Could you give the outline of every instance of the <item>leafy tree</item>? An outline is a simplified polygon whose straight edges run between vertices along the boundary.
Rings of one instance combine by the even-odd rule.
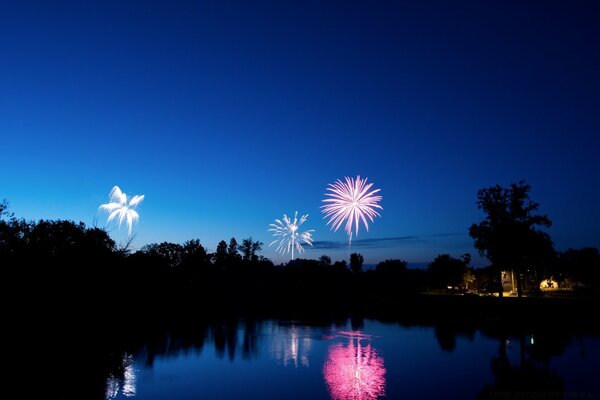
[[[227,250],[227,254],[228,262],[233,263],[237,262],[240,258],[238,251],[238,246],[239,248],[237,241],[233,236],[230,240],[229,245]]]
[[[243,240],[241,245],[238,246],[238,250],[242,253],[242,259],[245,261],[257,261],[258,259],[256,253],[262,249],[263,243],[259,241],[253,241],[251,236],[248,238]]]
[[[354,273],[358,273],[362,271],[362,267],[364,260],[363,256],[361,254],[357,253],[352,253],[350,256],[350,265],[351,269]]]
[[[146,253],[152,257],[156,257],[160,259],[165,266],[172,268],[178,267],[181,263],[183,258],[183,246],[179,244],[167,242],[163,242],[159,244],[154,243],[146,245],[141,250]]]
[[[389,274],[398,274],[406,271],[408,263],[405,261],[397,259],[390,259],[378,263],[376,266],[376,270],[378,273]]]
[[[205,248],[201,244],[199,239],[193,239],[185,242],[182,247],[183,256],[182,262],[191,266],[203,266],[207,263],[208,257]]]
[[[30,290],[37,295],[43,296],[54,290],[56,298],[46,300],[45,306],[49,306],[54,300],[59,301],[78,291],[77,296],[93,293],[88,283],[96,281],[96,286],[108,289],[107,285],[112,281],[116,270],[115,243],[104,230],[97,228],[86,228],[85,224],[64,220],[41,220],[37,222],[26,222],[22,219],[16,219],[11,215],[10,220],[0,219],[0,264],[7,267],[5,273],[10,275],[14,285],[23,285],[20,290]],[[1,211],[6,214],[5,202]]]
[[[220,267],[221,267],[225,264],[227,259],[228,253],[227,243],[223,240],[221,240],[218,244],[215,252],[213,255],[213,260],[214,264]]]
[[[469,289],[475,281],[476,279],[475,271],[470,265],[472,258],[471,253],[465,253],[461,258],[465,266],[465,269],[463,273],[463,277],[462,284],[465,289]]]
[[[478,208],[484,211],[486,215],[485,219],[478,224],[471,225],[469,232],[479,253],[489,259],[497,269],[511,269],[518,272],[517,286],[518,296],[522,296],[522,289],[521,274],[528,268],[539,268],[553,257],[554,253],[552,241],[547,233],[542,231],[537,227],[551,227],[551,220],[545,215],[536,214],[539,204],[530,200],[529,195],[531,186],[522,181],[505,188],[498,185],[478,190]]]
[[[8,208],[8,203],[6,199],[5,199],[1,202],[0,203],[0,221],[3,217],[7,217],[9,219],[13,217],[13,214],[6,211]]]
[[[382,293],[387,293],[395,296],[401,293],[407,293],[409,282],[407,275],[407,262],[399,259],[390,259],[380,262],[376,265],[373,283],[375,284],[376,290]]]
[[[332,266],[332,270],[336,273],[341,273],[348,272],[347,268],[347,264],[345,260],[340,260],[342,261],[335,261]]]
[[[84,259],[95,259],[93,258],[111,254],[115,248],[115,243],[108,235],[105,231],[99,228],[87,228],[83,222],[76,223],[72,221],[64,220],[40,220],[39,222],[30,224],[31,229],[27,232],[25,237],[28,247],[37,257],[55,260],[68,260],[76,263]]]
[[[332,261],[330,257],[326,255],[322,255],[319,259],[319,265],[323,267],[327,267],[331,266]]]
[[[25,251],[27,244],[27,239],[31,230],[32,225],[23,220],[14,218],[13,214],[8,212],[8,202],[4,199],[0,204],[0,262],[8,264],[13,262],[27,253],[31,253]]]
[[[209,261],[206,251],[198,239],[193,239],[185,242],[181,247],[181,261],[178,266],[177,277],[182,281],[180,282],[192,283],[196,281],[201,273],[205,271]]]
[[[600,254],[597,248],[591,247],[586,247],[581,249],[574,249],[570,248],[564,252],[561,252],[558,257],[558,267],[560,272],[575,280],[577,282],[599,286],[600,284]]]
[[[472,286],[476,279],[476,277],[474,269],[468,266],[463,274],[463,284],[465,289],[469,289],[473,287]]]
[[[87,254],[92,255],[99,253],[105,254],[109,254],[115,252],[117,248],[116,243],[108,234],[105,230],[97,227],[92,228],[86,228],[84,232],[84,240],[82,244],[84,250]]]
[[[241,254],[242,256],[242,260],[249,261],[250,261],[252,252],[252,239],[250,238],[246,238],[248,239],[243,239],[241,244],[239,245],[238,246],[238,250]]]
[[[255,262],[256,261],[258,260],[258,257],[256,253],[257,253],[262,250],[263,246],[263,243],[259,241],[254,241],[256,242],[252,242],[251,255],[251,260]]]
[[[438,288],[457,287],[462,285],[464,276],[467,270],[466,260],[469,259],[464,257],[461,259],[451,257],[448,253],[439,255],[429,264],[427,269],[430,274],[432,285]]]

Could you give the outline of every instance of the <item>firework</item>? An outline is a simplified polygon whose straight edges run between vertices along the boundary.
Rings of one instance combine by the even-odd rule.
[[[368,232],[368,223],[367,218],[374,223],[374,216],[381,216],[375,209],[383,209],[378,203],[383,197],[380,195],[376,195],[381,189],[370,190],[374,183],[367,183],[368,178],[362,179],[358,175],[356,179],[345,177],[345,183],[338,179],[335,183],[328,185],[326,194],[327,198],[323,200],[326,204],[321,206],[325,218],[330,218],[326,225],[331,225],[331,229],[337,231],[341,225],[345,222],[345,230],[349,237],[349,242],[351,242],[353,233],[353,224],[354,226],[355,234],[358,235],[360,221],[362,221]]]
[[[291,252],[292,261],[294,258],[294,250],[298,250],[298,253],[302,253],[304,249],[303,248],[302,243],[312,246],[312,233],[315,230],[310,230],[300,233],[298,231],[301,224],[305,222],[309,214],[302,215],[299,221],[297,217],[298,212],[296,210],[293,221],[285,214],[281,220],[275,218],[275,223],[268,226],[272,227],[268,231],[273,232],[273,236],[278,238],[268,245],[278,244],[276,251],[282,254],[292,251]]]
[[[139,215],[135,209],[142,201],[145,196],[143,195],[139,195],[133,196],[128,202],[126,194],[124,194],[118,186],[114,186],[109,195],[109,203],[101,205],[99,208],[109,213],[107,222],[110,223],[118,215],[118,223],[120,227],[124,219],[128,226],[128,233],[130,237],[133,223],[139,220]]]

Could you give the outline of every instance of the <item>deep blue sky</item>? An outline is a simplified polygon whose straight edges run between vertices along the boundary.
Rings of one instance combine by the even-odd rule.
[[[475,204],[478,189],[498,184],[505,186],[524,178],[532,187],[531,196],[554,223],[549,231],[558,250],[600,245],[600,39],[600,2],[590,1],[394,1],[153,2],[149,1],[15,1],[0,2],[0,197],[9,200],[11,212],[27,219],[69,219],[105,227],[106,215],[97,211],[115,184],[129,195],[144,194],[134,246],[163,241],[182,242],[196,237],[212,252],[220,239],[252,237],[265,243],[262,254],[276,261],[283,260],[269,244],[268,223],[296,210],[310,215],[303,228],[316,230],[314,240],[334,243],[309,250],[303,255],[312,259],[328,253],[334,260],[349,257],[344,230],[330,232],[319,210],[327,184],[345,176],[365,176],[381,190],[383,210],[367,232],[362,228],[351,249],[362,253],[369,264],[388,258],[401,258],[413,265],[429,262],[440,252],[458,256],[467,251],[476,254],[467,228],[484,217]],[[117,230],[114,224],[108,227],[114,240],[125,241],[126,227]],[[475,265],[487,263],[476,257]]]

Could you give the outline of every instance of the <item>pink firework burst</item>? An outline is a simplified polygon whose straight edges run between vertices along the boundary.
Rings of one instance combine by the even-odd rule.
[[[331,225],[331,229],[337,231],[341,225],[345,223],[345,230],[349,237],[349,242],[351,242],[353,233],[353,225],[356,235],[358,235],[360,221],[362,221],[368,232],[368,219],[374,223],[374,216],[381,216],[375,209],[384,209],[377,203],[382,199],[382,195],[376,195],[381,189],[370,190],[374,183],[367,183],[368,178],[362,179],[358,175],[356,179],[345,176],[345,183],[338,179],[335,183],[328,185],[325,195],[328,197],[323,200],[326,204],[321,206],[322,211],[325,215],[324,218],[330,218],[326,225]]]

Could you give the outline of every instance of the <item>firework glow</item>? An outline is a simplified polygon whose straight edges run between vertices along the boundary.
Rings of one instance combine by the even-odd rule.
[[[375,209],[384,209],[377,203],[382,200],[382,195],[377,195],[380,189],[371,190],[373,183],[367,183],[368,178],[362,179],[358,175],[356,179],[345,176],[345,183],[338,179],[335,183],[328,185],[326,194],[324,195],[328,197],[323,200],[326,204],[321,206],[325,218],[330,218],[326,225],[330,225],[332,230],[337,231],[345,221],[345,230],[349,237],[349,243],[351,243],[353,232],[353,228],[357,236],[361,220],[368,232],[368,222],[367,218],[374,223],[374,217],[381,215]]]
[[[145,196],[143,195],[138,195],[134,196],[127,202],[127,195],[121,191],[121,190],[118,186],[114,186],[109,195],[109,203],[103,204],[98,208],[109,213],[107,223],[110,223],[114,218],[118,216],[119,228],[124,220],[128,226],[128,233],[131,237],[133,223],[139,221],[139,214],[135,209],[143,200]]]
[[[297,210],[294,215],[293,222],[285,213],[282,219],[283,220],[275,219],[275,223],[268,226],[272,227],[268,231],[273,232],[273,236],[278,238],[269,244],[269,246],[277,244],[276,251],[282,254],[291,252],[291,258],[294,259],[294,250],[297,250],[298,254],[304,252],[303,243],[312,246],[312,233],[315,230],[309,230],[299,233],[299,227],[307,220],[308,214],[302,215],[298,221],[297,217],[298,213]]]
[[[370,341],[369,336],[358,333],[358,335],[348,335],[349,344],[345,346],[341,343],[331,344],[328,356],[323,368],[323,374],[332,400],[358,400],[377,399],[385,395],[385,389],[386,385],[384,360],[368,342],[365,346],[361,341]]]

